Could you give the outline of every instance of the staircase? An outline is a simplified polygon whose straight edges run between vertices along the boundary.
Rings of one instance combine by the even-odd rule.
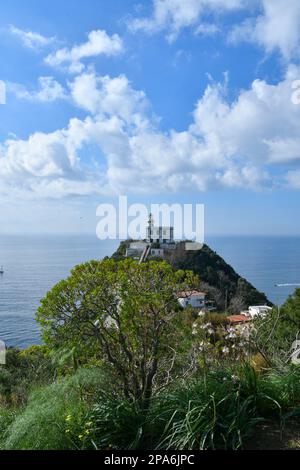
[[[147,245],[143,251],[143,252],[140,258],[139,263],[140,264],[144,262],[148,257],[150,253],[151,247],[151,245]]]

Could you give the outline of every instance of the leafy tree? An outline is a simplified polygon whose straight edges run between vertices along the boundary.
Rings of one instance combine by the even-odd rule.
[[[292,344],[296,339],[300,339],[300,289],[298,288],[287,300],[280,309],[275,308],[265,317],[256,319],[252,339],[254,343],[262,354],[270,360],[273,358],[278,358],[287,360],[290,354]]]
[[[32,346],[22,351],[12,348],[8,348],[6,356],[6,366],[0,366],[0,403],[4,403],[16,405],[26,403],[29,392],[33,385],[38,385],[47,383],[55,378],[56,373],[51,360],[48,349],[44,346]]]
[[[193,288],[199,280],[189,271],[174,271],[168,263],[151,261],[147,263],[140,264],[130,259],[118,262],[112,259],[106,259],[102,261],[92,261],[74,268],[70,277],[56,285],[43,300],[36,316],[41,325],[45,342],[50,347],[76,347],[82,353],[85,349],[93,352],[98,351],[103,360],[110,365],[116,374],[116,378],[127,398],[135,399],[143,409],[147,409],[153,391],[154,379],[170,375],[170,368],[174,363],[174,356],[184,343],[185,317],[178,303],[177,299],[180,291]]]

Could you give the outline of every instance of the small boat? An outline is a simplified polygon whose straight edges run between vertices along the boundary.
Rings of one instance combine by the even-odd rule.
[[[4,274],[4,270],[3,266],[0,266],[0,274]]]

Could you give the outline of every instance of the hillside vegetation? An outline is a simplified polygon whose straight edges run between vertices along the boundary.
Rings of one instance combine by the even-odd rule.
[[[91,261],[75,267],[70,276],[53,287],[43,300],[37,314],[45,344],[22,351],[8,350],[6,366],[0,366],[0,449],[7,450],[130,450],[134,449],[183,450],[277,448],[300,448],[299,431],[300,397],[300,365],[291,361],[291,342],[298,336],[300,325],[300,288],[295,292],[280,309],[274,309],[264,317],[258,317],[252,330],[230,328],[220,314],[206,314],[196,318],[192,310],[181,308],[176,297],[180,291],[195,289],[201,281],[193,271],[174,269],[174,262],[197,261],[198,252],[173,256],[168,262],[150,260],[142,265],[131,259]],[[206,246],[202,254],[208,256],[211,252]],[[213,256],[214,261],[224,266],[221,260]],[[235,275],[229,270],[229,279]]]
[[[228,311],[232,313],[238,313],[252,305],[272,305],[264,293],[258,291],[253,285],[243,278],[220,256],[207,245],[205,244],[201,250],[193,251],[186,251],[184,242],[178,244],[175,250],[165,250],[165,258],[171,265],[175,269],[191,270],[200,278],[199,288],[207,292],[210,299],[215,302],[218,310],[223,311],[226,307],[227,302]],[[126,249],[129,245],[130,241],[125,241],[120,244],[118,250],[111,256],[116,260],[120,260],[125,259]]]

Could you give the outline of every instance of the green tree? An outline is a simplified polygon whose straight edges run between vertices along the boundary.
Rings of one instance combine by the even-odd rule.
[[[127,398],[135,399],[143,409],[147,409],[153,391],[154,379],[168,375],[177,350],[184,345],[185,327],[185,316],[177,301],[180,291],[193,288],[199,281],[190,271],[174,271],[168,263],[152,261],[140,264],[130,259],[118,262],[111,259],[100,261],[94,261],[75,267],[70,277],[56,285],[43,300],[36,316],[41,325],[44,339],[47,345],[53,348],[64,347],[77,348],[81,351],[98,351],[103,360],[112,367],[118,382]]]
[[[275,307],[266,317],[258,318],[256,319],[252,337],[252,339],[257,348],[264,356],[270,360],[278,358],[286,361],[289,357],[292,344],[296,339],[300,339],[300,289],[298,288],[287,300],[280,309]]]

